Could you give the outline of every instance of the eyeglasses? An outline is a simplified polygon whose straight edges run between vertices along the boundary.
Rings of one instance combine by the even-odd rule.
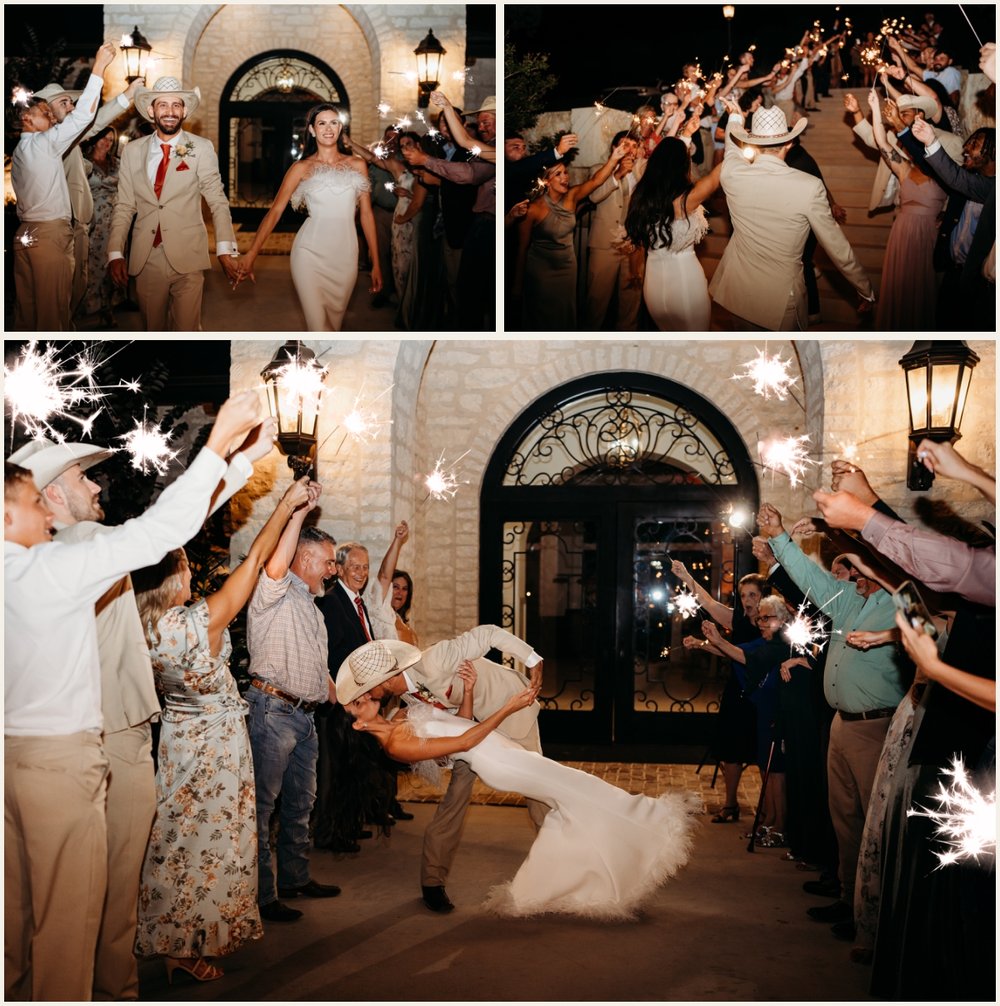
[[[766,623],[772,621],[780,621],[779,617],[774,615],[759,615],[755,620],[757,624],[761,624]]]

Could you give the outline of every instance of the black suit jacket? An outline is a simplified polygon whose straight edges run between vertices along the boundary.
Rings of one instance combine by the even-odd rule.
[[[368,642],[354,603],[339,582],[335,582],[332,588],[324,596],[317,598],[316,603],[323,614],[328,636],[328,666],[331,676],[335,678],[342,663],[354,650]]]

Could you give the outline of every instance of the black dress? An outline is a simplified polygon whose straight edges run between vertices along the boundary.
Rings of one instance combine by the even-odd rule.
[[[720,699],[720,708],[716,718],[712,754],[717,761],[732,764],[753,763],[757,756],[757,708],[745,697],[735,672],[731,669]],[[760,638],[759,630],[748,619],[740,603],[736,603],[733,610],[732,633],[730,641],[736,645]]]

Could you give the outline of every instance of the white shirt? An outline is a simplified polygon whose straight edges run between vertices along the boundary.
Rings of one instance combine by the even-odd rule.
[[[61,122],[42,132],[23,132],[12,154],[11,179],[17,201],[17,212],[19,219],[26,223],[62,220],[71,221],[72,210],[62,157],[94,118],[100,98],[104,81],[101,77],[91,75],[81,96],[72,112]]]
[[[125,573],[157,562],[168,550],[183,545],[197,532],[207,514],[210,497],[227,467],[222,459],[212,452],[203,449],[187,471],[163,491],[156,503],[140,516],[92,540],[71,544],[53,541],[28,548],[5,540],[4,730],[10,736],[61,736],[102,728],[101,681],[94,603]]]
[[[773,91],[773,96],[775,101],[782,100],[788,100],[792,98],[794,85],[809,67],[809,57],[804,57],[785,82],[778,88]],[[787,125],[791,126],[791,122]]]
[[[357,605],[357,599],[362,597],[349,588],[343,580],[338,580],[337,583],[346,593],[350,599],[350,603],[356,610],[360,610]],[[368,632],[369,639],[373,640],[376,638],[372,627],[370,617],[367,616],[367,608],[365,608],[365,621]]]

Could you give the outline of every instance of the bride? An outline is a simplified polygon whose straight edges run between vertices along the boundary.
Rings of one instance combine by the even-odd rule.
[[[722,162],[694,184],[690,178],[690,159],[686,145],[679,139],[667,137],[656,148],[648,160],[646,169],[632,196],[625,225],[627,234],[633,245],[647,249],[643,296],[652,319],[660,331],[706,331],[710,326],[711,305],[707,281],[694,249],[708,231],[708,222],[702,205],[720,186]],[[696,123],[699,118],[696,114],[691,121]]]
[[[503,720],[534,703],[539,689],[530,687],[511,697],[499,710],[478,723],[471,719],[477,671],[470,661],[463,661],[457,672],[464,694],[457,715],[417,702],[388,721],[380,713],[379,702],[369,694],[376,681],[345,705],[357,730],[372,734],[392,759],[412,763],[451,757],[466,761],[483,782],[499,791],[516,792],[550,806],[528,855],[511,882],[491,890],[486,907],[502,916],[521,917],[556,912],[609,920],[633,919],[641,902],[687,862],[691,841],[691,814],[700,810],[700,800],[672,792],[657,798],[630,794],[591,775],[543,757],[496,732]]]
[[[370,293],[376,293],[383,287],[366,163],[351,153],[343,129],[343,114],[337,106],[324,103],[313,107],[307,115],[307,141],[302,157],[289,168],[269,211],[262,220],[250,250],[239,259],[237,284],[247,278],[254,282],[253,264],[290,201],[294,209],[308,208],[309,216],[296,235],[290,258],[292,279],[310,331],[339,331],[356,282],[358,267],[358,246],[354,212],[359,209],[362,230],[367,241],[372,264]]]

